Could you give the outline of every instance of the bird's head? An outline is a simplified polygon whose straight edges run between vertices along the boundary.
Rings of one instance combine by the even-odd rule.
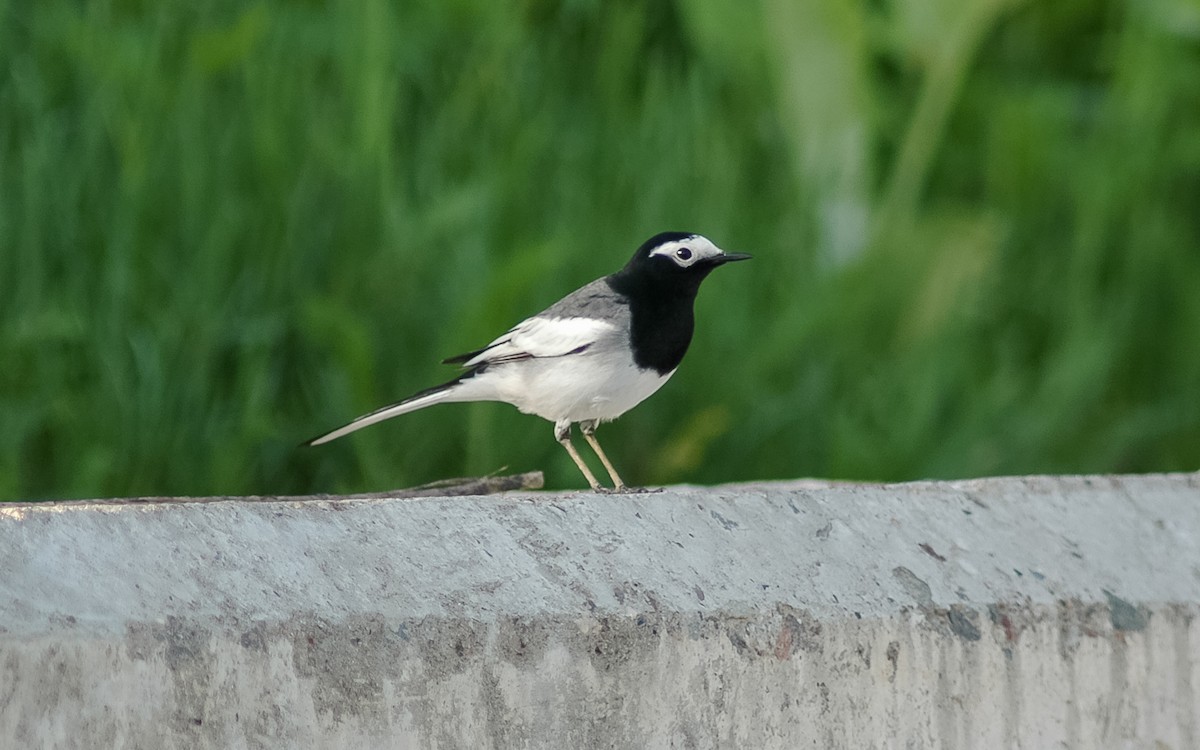
[[[714,269],[725,263],[748,259],[753,256],[741,253],[726,253],[704,236],[685,232],[663,232],[651,238],[641,245],[621,273],[657,285],[676,286],[694,291],[702,280]]]

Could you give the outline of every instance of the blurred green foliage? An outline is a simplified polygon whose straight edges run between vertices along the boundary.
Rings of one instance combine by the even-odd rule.
[[[1195,0],[795,0],[640,3],[624,0],[266,2],[0,1],[0,499],[150,494],[280,493],[379,489],[496,470],[546,469],[552,488],[583,483],[544,422],[499,404],[448,405],[404,417],[317,449],[297,449],[300,441],[454,374],[438,360],[475,347],[579,285],[618,268],[655,231],[694,230],[757,260],[714,275],[699,296],[697,337],[681,371],[657,396],[601,432],[606,448],[628,479],[641,483],[813,476],[887,480],[1005,473],[1191,470],[1200,465],[1200,4]]]

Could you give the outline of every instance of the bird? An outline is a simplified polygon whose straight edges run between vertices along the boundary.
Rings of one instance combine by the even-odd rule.
[[[608,473],[616,493],[629,490],[594,436],[598,424],[614,420],[660,389],[675,372],[688,349],[694,331],[694,302],[700,285],[713,270],[727,263],[752,258],[746,253],[727,253],[701,234],[683,232],[662,232],[645,241],[622,269],[583,286],[542,311],[521,321],[483,348],[443,360],[443,364],[461,365],[462,373],[451,380],[361,416],[343,426],[307,441],[307,445],[320,445],[379,422],[437,404],[456,402],[493,401],[509,403],[524,413],[536,415],[552,422],[555,439],[563,446],[594,492],[606,492],[570,440],[575,423]]]

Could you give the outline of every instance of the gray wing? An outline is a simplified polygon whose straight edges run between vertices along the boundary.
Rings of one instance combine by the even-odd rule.
[[[484,348],[448,359],[443,362],[459,364],[469,368],[533,358],[559,357],[585,352],[600,341],[627,338],[630,319],[629,308],[623,297],[615,293],[603,278],[577,290],[540,313],[518,324]]]
[[[556,318],[577,317],[592,318],[609,322],[619,328],[627,328],[629,324],[630,314],[627,300],[612,289],[605,277],[588,284],[563,298],[538,315],[538,317]]]

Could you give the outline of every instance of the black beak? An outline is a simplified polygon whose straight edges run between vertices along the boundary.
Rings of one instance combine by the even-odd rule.
[[[753,256],[743,253],[722,253],[724,254],[712,258],[711,261],[714,265],[721,265],[730,262],[746,260],[752,258]]]

